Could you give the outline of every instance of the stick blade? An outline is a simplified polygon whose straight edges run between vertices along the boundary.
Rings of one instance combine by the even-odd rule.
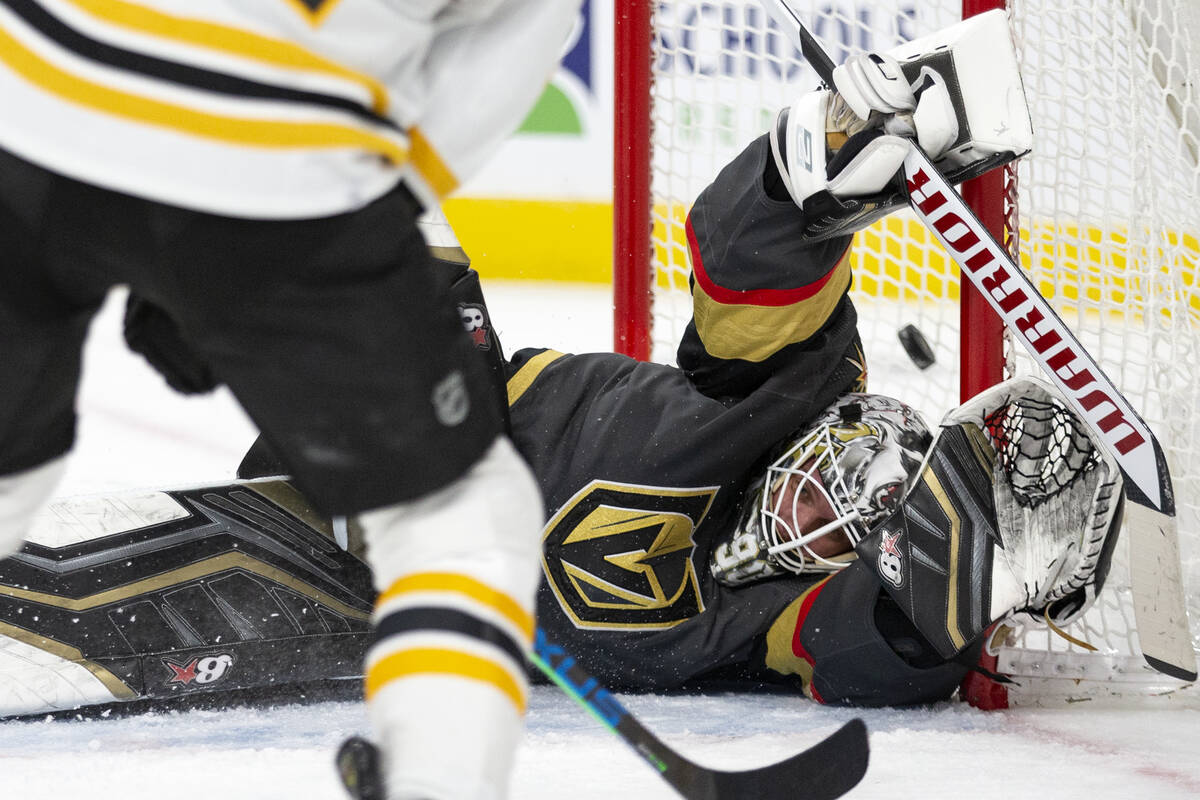
[[[757,800],[833,800],[843,795],[860,782],[867,770],[869,759],[869,744],[866,726],[861,719],[853,719],[833,734],[810,748],[783,761],[753,770],[714,773],[714,790],[710,800],[741,800],[748,797]]]
[[[1160,672],[1184,681],[1194,681],[1197,677],[1197,665],[1188,621],[1180,558],[1176,518],[1147,505],[1134,501],[1127,503],[1125,515],[1125,531],[1129,537],[1130,577],[1138,639],[1144,657],[1150,666]]]

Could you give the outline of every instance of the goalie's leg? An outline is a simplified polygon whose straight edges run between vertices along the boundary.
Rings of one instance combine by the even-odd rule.
[[[540,498],[532,476],[506,437],[500,437],[466,476],[430,496],[360,515],[371,565],[379,592],[375,617],[377,639],[367,656],[366,685],[368,708],[381,753],[388,798],[436,798],[440,800],[490,800],[505,796],[513,754],[521,736],[527,689],[524,655],[532,640],[534,596],[539,576]]]

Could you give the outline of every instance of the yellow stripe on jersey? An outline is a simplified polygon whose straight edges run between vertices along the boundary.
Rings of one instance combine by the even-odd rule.
[[[532,641],[535,624],[532,614],[511,597],[471,577],[455,573],[418,573],[400,578],[376,599],[376,608],[381,607],[390,600],[404,594],[416,592],[450,592],[462,595],[498,612],[519,630],[527,641]]]
[[[275,39],[248,31],[212,22],[175,16],[122,0],[67,0],[81,10],[114,25],[155,37],[188,44],[281,67],[319,72],[359,84],[369,92],[372,99],[372,109],[380,115],[388,111],[387,89],[376,79],[338,64],[288,41]]]
[[[444,198],[456,189],[459,183],[457,178],[441,158],[437,151],[418,128],[414,127],[409,130],[412,155],[412,164],[439,198]]]
[[[510,407],[516,403],[524,393],[530,387],[541,371],[551,363],[565,354],[554,350],[546,350],[526,362],[507,382],[508,403]]]
[[[525,714],[527,701],[525,687],[506,669],[494,662],[481,657],[451,650],[432,648],[415,648],[394,653],[383,658],[369,669],[365,681],[365,696],[368,701],[379,691],[393,681],[417,675],[446,675],[460,677],[487,683],[497,688],[511,700],[520,713]]]
[[[826,584],[834,576],[830,575],[807,589],[798,597],[790,603],[771,625],[766,636],[767,650],[764,660],[768,668],[784,676],[795,675],[799,677],[805,695],[812,697],[813,665],[795,652],[793,642],[797,634],[796,629],[800,619],[800,613],[806,602]]]
[[[0,28],[0,60],[31,83],[66,101],[136,122],[179,131],[196,136],[238,145],[279,149],[302,148],[326,149],[354,147],[377,153],[397,166],[407,161],[408,150],[399,137],[392,139],[349,125],[247,119],[203,112],[182,106],[113,89],[71,74],[44,60]]]
[[[767,306],[748,304],[733,305],[720,302],[708,296],[697,282],[693,288],[693,314],[697,331],[708,353],[720,359],[742,359],[757,363],[765,360],[789,344],[805,341],[825,324],[850,285],[851,271],[848,250],[824,286],[812,296],[793,304],[782,306]]]

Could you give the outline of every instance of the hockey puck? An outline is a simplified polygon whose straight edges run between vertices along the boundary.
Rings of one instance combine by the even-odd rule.
[[[935,363],[935,356],[932,348],[923,334],[913,324],[908,324],[899,330],[897,335],[906,353],[919,369],[925,370]]]

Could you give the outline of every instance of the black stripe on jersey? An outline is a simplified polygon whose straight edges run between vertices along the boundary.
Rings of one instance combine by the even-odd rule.
[[[234,97],[313,105],[345,111],[376,124],[400,130],[396,123],[351,99],[273,85],[163,59],[114,46],[86,36],[49,12],[33,0],[2,0],[10,9],[32,27],[57,44],[83,58],[111,67],[187,87]]]
[[[500,628],[479,618],[458,610],[441,607],[414,607],[400,609],[386,615],[375,626],[374,641],[380,641],[390,636],[418,630],[445,631],[462,634],[502,648],[517,664],[523,664],[525,660],[524,652],[511,635]]]

